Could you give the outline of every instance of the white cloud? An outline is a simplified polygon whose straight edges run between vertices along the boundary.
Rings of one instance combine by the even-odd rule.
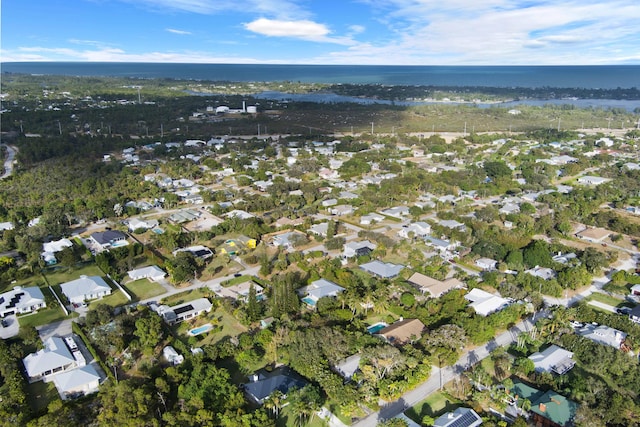
[[[293,38],[311,41],[334,43],[346,45],[354,44],[350,38],[344,37],[329,37],[331,32],[327,26],[313,21],[305,20],[290,21],[266,19],[267,18],[260,18],[251,22],[244,24],[245,29],[255,33],[271,37],[280,37]]]
[[[192,33],[188,31],[181,30],[169,28],[164,29],[168,32],[175,34],[182,35],[191,35]]]
[[[363,33],[366,29],[364,26],[360,25],[351,25],[350,27],[349,25],[350,34],[354,35],[357,34]]]

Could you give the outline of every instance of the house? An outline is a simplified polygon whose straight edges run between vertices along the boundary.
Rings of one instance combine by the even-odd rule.
[[[110,286],[106,283],[102,277],[98,276],[87,276],[83,275],[78,279],[64,283],[60,285],[61,290],[71,304],[78,304],[88,300],[91,300],[104,297],[111,294],[112,290]]]
[[[405,206],[399,206],[397,207],[393,207],[380,211],[381,214],[395,218],[400,219],[404,217],[409,215],[409,208]]]
[[[327,236],[328,228],[328,224],[329,223],[325,222],[324,223],[316,224],[309,228],[308,232],[322,237],[326,237]]]
[[[620,350],[626,338],[626,333],[623,332],[605,325],[595,325],[587,323],[581,328],[575,331],[576,333],[597,343],[611,346]]]
[[[305,243],[307,240],[306,236],[302,232],[295,230],[274,235],[272,238],[271,244],[276,247],[281,247],[287,250],[291,250],[296,247],[300,243]]]
[[[167,362],[174,366],[181,364],[184,360],[184,356],[179,354],[172,346],[167,346],[163,348],[163,355]]]
[[[256,295],[256,299],[259,301],[265,298],[264,292],[264,288],[260,285],[251,280],[244,282],[228,287],[217,286],[213,289],[216,294],[222,298],[229,298],[242,301],[247,302],[251,287],[253,285]]]
[[[253,218],[256,216],[252,214],[243,210],[233,210],[223,215],[229,218],[236,218],[244,220],[248,219]]]
[[[257,246],[257,240],[244,235],[240,235],[237,239],[239,241],[247,248],[251,249],[255,249]]]
[[[611,181],[611,179],[600,177],[594,176],[590,176],[584,175],[586,176],[582,176],[577,179],[577,183],[585,185],[597,186],[607,182]]]
[[[250,382],[242,385],[242,387],[249,398],[253,400],[256,404],[262,405],[266,399],[277,390],[285,396],[291,389],[301,389],[308,383],[286,366],[282,366],[270,372],[262,370],[250,377]]]
[[[559,375],[563,375],[564,374],[573,368],[576,362],[573,359],[573,353],[554,344],[543,351],[532,354],[529,358],[534,364],[536,372],[544,372],[549,373],[553,372]]]
[[[456,229],[462,231],[466,230],[466,227],[464,223],[459,222],[455,220],[440,220],[438,225],[451,229]]]
[[[428,223],[420,221],[421,222],[415,222],[403,227],[398,233],[399,236],[405,238],[409,238],[412,232],[414,237],[419,237],[423,238],[428,235],[429,235],[431,231],[431,227]]]
[[[577,258],[577,255],[574,253],[569,253],[563,254],[562,252],[558,252],[558,254],[553,256],[552,259],[555,263],[556,262],[563,264],[567,264],[572,260]]]
[[[321,207],[329,207],[334,206],[338,204],[338,200],[334,198],[330,198],[332,199],[329,199],[322,201],[321,205],[323,206]]]
[[[335,297],[340,292],[344,291],[344,288],[326,279],[320,279],[314,281],[308,285],[297,290],[298,294],[303,297],[302,301],[314,308],[319,300],[324,297]]]
[[[360,268],[370,274],[383,278],[392,278],[397,276],[404,267],[403,265],[398,265],[391,263],[387,263],[376,260],[371,262],[360,265]]]
[[[22,360],[30,383],[42,380],[48,381],[53,375],[76,368],[78,364],[71,351],[67,346],[61,337],[54,336],[44,341],[44,348],[34,353],[29,354]]]
[[[476,427],[482,425],[482,419],[474,410],[469,408],[460,407],[451,412],[449,412],[437,418],[434,422],[433,427]]]
[[[635,323],[640,324],[640,305],[637,305],[630,311],[628,315],[630,320]]]
[[[73,246],[72,242],[68,239],[64,238],[59,240],[45,243],[43,243],[43,251],[41,254],[42,259],[44,260],[47,265],[53,265],[57,263],[57,260],[54,254],[65,249]]]
[[[181,252],[187,252],[191,253],[195,257],[204,260],[211,258],[214,255],[212,250],[204,246],[200,245],[196,245],[190,247],[178,249],[171,253],[175,256]]]
[[[479,288],[475,288],[465,295],[465,299],[470,301],[469,307],[473,308],[476,313],[482,316],[486,316],[495,312],[502,310],[510,304],[509,300],[505,299],[498,295],[491,294]]]
[[[603,228],[594,227],[590,227],[577,233],[576,232],[576,236],[588,241],[595,243],[600,243],[610,236],[612,232],[608,230]]]
[[[371,225],[375,223],[378,223],[384,220],[385,218],[384,216],[376,213],[368,213],[370,214],[363,215],[360,219],[360,224],[363,225]]]
[[[525,273],[527,273],[533,276],[538,277],[544,280],[550,280],[556,277],[556,272],[552,269],[537,266],[533,268],[528,270],[525,270]]]
[[[573,426],[573,420],[579,406],[576,402],[572,401],[561,395],[553,391],[548,391],[535,401],[531,402],[531,407],[530,411],[533,423],[537,426],[550,427],[566,427]]]
[[[355,208],[351,205],[337,205],[328,209],[328,210],[331,215],[340,216],[353,214]]]
[[[377,246],[366,239],[365,241],[351,242],[345,243],[343,251],[343,257],[346,258],[365,256],[370,254]]]
[[[428,293],[432,298],[437,298],[453,289],[459,289],[464,287],[464,283],[457,279],[452,277],[443,281],[438,280],[417,272],[408,279],[409,283],[417,287],[423,294]]]
[[[335,371],[347,381],[351,379],[355,373],[359,371],[359,365],[361,358],[361,354],[355,354],[336,363],[334,367],[333,367]]]
[[[11,230],[15,229],[14,228],[14,226],[12,222],[0,222],[0,231]]]
[[[39,287],[30,287],[22,288],[16,285],[12,290],[0,294],[0,317],[4,318],[9,315],[30,313],[46,306],[45,298]]]
[[[402,345],[416,340],[421,338],[423,332],[426,328],[424,324],[418,319],[402,319],[380,330],[376,335],[383,337],[388,343],[396,345]]]
[[[453,251],[457,245],[453,242],[446,240],[435,238],[429,235],[424,237],[425,244],[432,247],[438,251],[442,253],[449,252]]]
[[[153,282],[157,282],[162,280],[167,274],[161,269],[157,266],[153,265],[154,266],[148,266],[137,269],[132,270],[127,273],[129,277],[133,280],[148,279]]]
[[[497,265],[497,261],[492,259],[486,258],[480,258],[475,261],[475,265],[485,271],[490,271],[495,270]]]
[[[520,207],[518,204],[512,203],[506,203],[499,209],[499,213],[504,215],[515,214],[520,212]]]
[[[53,377],[53,381],[62,400],[66,400],[90,394],[98,391],[100,380],[100,376],[92,365],[85,365],[85,366],[58,374]]]
[[[158,226],[159,224],[157,220],[143,220],[136,218],[132,218],[128,220],[128,227],[131,232],[138,230],[145,230],[152,229]]]
[[[123,246],[127,244],[126,239],[127,238],[126,234],[116,230],[107,230],[103,232],[96,232],[91,234],[90,239],[92,241],[99,247],[104,250],[106,250],[112,247]]]
[[[172,325],[198,316],[206,312],[210,312],[212,308],[211,302],[206,298],[200,298],[171,307],[164,305],[152,307],[168,324]]]

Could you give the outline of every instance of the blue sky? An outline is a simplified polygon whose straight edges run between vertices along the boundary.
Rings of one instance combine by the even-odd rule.
[[[637,0],[2,0],[0,61],[86,61],[218,63],[448,65],[501,65],[640,64],[640,5]]]

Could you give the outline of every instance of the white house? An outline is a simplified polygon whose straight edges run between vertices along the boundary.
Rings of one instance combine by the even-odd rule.
[[[434,427],[476,427],[482,425],[482,419],[474,410],[469,408],[460,407],[451,412],[447,413],[437,418],[434,422]]]
[[[148,266],[137,269],[132,270],[128,272],[128,276],[133,280],[138,280],[146,278],[153,282],[161,281],[167,274],[161,269],[157,266],[153,265],[154,266]]]
[[[490,271],[496,269],[497,263],[497,261],[492,259],[486,258],[480,258],[475,261],[475,265],[485,271]]]
[[[122,245],[126,245],[126,240],[127,236],[123,233],[119,231],[115,230],[109,230],[102,232],[96,232],[90,235],[90,239],[103,250]]]
[[[367,240],[364,241],[350,242],[344,244],[343,255],[344,258],[349,258],[357,256],[363,256],[367,255],[378,247],[373,243]]]
[[[334,297],[340,292],[344,291],[344,288],[326,279],[320,279],[314,281],[307,286],[301,288],[297,291],[299,295],[303,297],[302,301],[314,308],[318,300],[324,297]]]
[[[43,251],[41,254],[42,259],[44,260],[47,265],[52,265],[57,263],[57,260],[54,254],[65,249],[73,246],[72,242],[68,239],[64,238],[59,240],[45,243],[43,243]]]
[[[66,296],[70,303],[74,304],[81,303],[85,301],[104,297],[111,294],[112,290],[110,286],[106,283],[102,277],[98,276],[87,276],[83,275],[78,279],[64,283],[60,285],[62,293]]]
[[[172,346],[168,346],[163,349],[163,355],[166,360],[172,365],[177,365],[181,364],[184,360],[184,356],[179,354]]]
[[[54,336],[48,339],[44,342],[44,348],[35,353],[31,353],[24,358],[23,362],[29,381],[34,382],[41,380],[49,380],[53,375],[70,370],[78,366],[77,362],[62,338]]]
[[[399,236],[405,238],[409,238],[412,232],[414,237],[424,237],[430,234],[431,230],[431,226],[428,223],[420,221],[421,222],[415,222],[403,227],[398,233]]]
[[[339,216],[352,214],[354,211],[354,207],[350,205],[338,205],[333,207],[329,208],[329,212],[333,215]]]
[[[370,214],[363,215],[360,219],[360,224],[363,225],[370,225],[374,223],[378,223],[384,220],[385,218],[384,216],[376,213],[368,213]]]
[[[46,306],[44,295],[38,287],[31,287],[23,288],[16,286],[10,291],[0,294],[0,317],[4,318],[8,315],[30,313]]]
[[[554,344],[543,351],[532,354],[529,358],[534,364],[536,372],[545,372],[549,373],[553,372],[562,375],[572,369],[575,364],[573,357],[573,353]]]
[[[198,316],[203,313],[212,311],[212,303],[206,298],[200,298],[178,305],[171,307],[164,305],[153,308],[167,323],[172,324],[178,323]]]
[[[499,295],[494,295],[478,288],[474,288],[464,297],[470,302],[469,307],[473,308],[478,315],[485,316],[501,310],[508,306],[510,302],[507,299],[503,298]]]
[[[528,270],[525,270],[525,273],[527,273],[533,276],[538,277],[544,280],[550,280],[556,277],[556,272],[552,269],[537,266],[533,268]]]
[[[585,185],[590,185],[595,186],[611,181],[611,179],[601,177],[584,175],[586,176],[582,176],[577,179],[577,183]]]
[[[53,381],[62,400],[67,400],[72,398],[90,394],[99,390],[100,376],[92,365],[87,365],[82,367],[61,373],[53,377]]]
[[[146,230],[154,228],[158,226],[158,220],[143,220],[136,218],[132,218],[128,220],[128,227],[131,232],[136,231],[134,230],[142,229]]]
[[[401,219],[404,217],[409,215],[409,208],[405,206],[396,206],[398,207],[393,207],[380,211],[380,214],[381,213],[388,216],[396,218]]]

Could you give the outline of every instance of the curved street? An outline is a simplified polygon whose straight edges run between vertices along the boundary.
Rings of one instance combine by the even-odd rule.
[[[14,167],[14,163],[15,157],[18,151],[16,147],[5,144],[3,144],[7,150],[7,157],[4,163],[4,172],[0,179],[4,179],[12,175]]]

